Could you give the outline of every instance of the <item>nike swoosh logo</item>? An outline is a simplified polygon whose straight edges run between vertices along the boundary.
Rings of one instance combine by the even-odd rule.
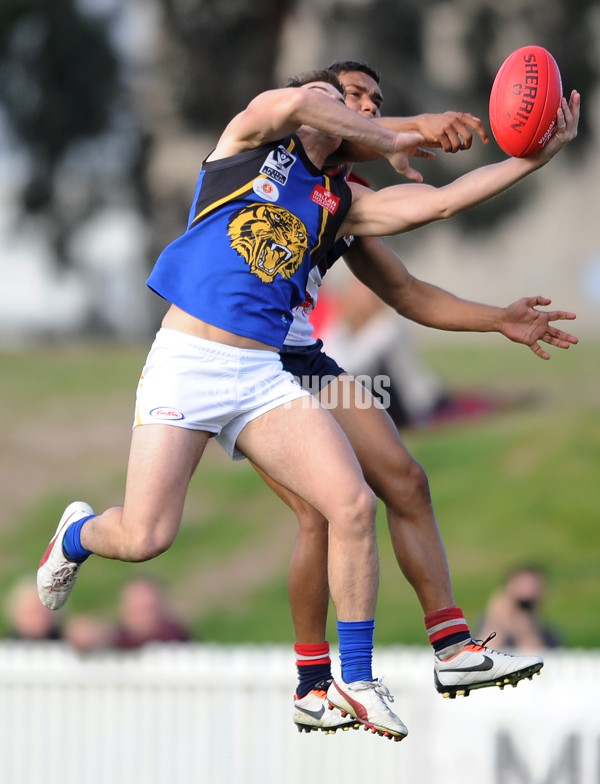
[[[322,706],[319,711],[315,711],[296,705],[296,709],[305,714],[317,720],[322,718],[326,709]]]
[[[460,668],[456,667],[439,668],[441,672],[465,672],[484,671],[488,671],[492,669],[494,665],[492,660],[490,657],[483,655],[482,661],[475,665]]]

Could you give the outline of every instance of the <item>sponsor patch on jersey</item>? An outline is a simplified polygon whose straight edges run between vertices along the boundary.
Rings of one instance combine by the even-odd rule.
[[[316,185],[313,190],[310,199],[321,207],[328,211],[331,214],[335,214],[340,204],[340,198],[336,196],[330,191],[321,185]]]
[[[296,156],[292,155],[284,146],[280,145],[275,149],[270,152],[260,170],[260,173],[281,185],[285,185],[288,179],[289,172],[296,160]]]
[[[158,407],[150,410],[150,416],[156,419],[165,420],[181,420],[185,418],[183,414],[179,411],[173,408],[167,407]]]
[[[259,177],[253,181],[253,191],[259,196],[270,202],[274,202],[278,200],[279,196],[279,190],[274,182],[265,177]]]

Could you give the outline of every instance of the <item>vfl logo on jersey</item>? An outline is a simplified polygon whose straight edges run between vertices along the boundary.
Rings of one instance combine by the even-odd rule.
[[[278,200],[279,196],[279,190],[275,184],[265,177],[260,177],[253,181],[253,191],[259,196],[270,202],[274,202]]]
[[[281,185],[286,185],[290,170],[297,158],[289,152],[285,147],[280,145],[275,150],[271,151],[260,169],[260,173],[265,175],[276,182]]]
[[[332,215],[336,213],[340,203],[340,198],[336,196],[330,191],[321,185],[316,185],[313,190],[310,199],[321,207],[328,211]]]
[[[277,205],[270,205],[260,203],[243,208],[233,215],[228,224],[228,235],[231,241],[231,246],[245,261],[250,267],[250,271],[263,282],[272,283],[277,275],[289,279],[300,266],[308,247],[308,234],[304,223],[288,211]]]
[[[175,409],[168,407],[158,407],[153,409],[149,412],[151,417],[162,420],[181,420],[185,418],[183,414],[179,411]]]

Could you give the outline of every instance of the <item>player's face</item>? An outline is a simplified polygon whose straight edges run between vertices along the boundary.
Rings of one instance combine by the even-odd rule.
[[[383,97],[378,84],[373,78],[362,72],[355,71],[338,74],[338,77],[344,88],[344,93],[346,105],[352,110],[370,117],[379,117],[381,108],[383,101]]]

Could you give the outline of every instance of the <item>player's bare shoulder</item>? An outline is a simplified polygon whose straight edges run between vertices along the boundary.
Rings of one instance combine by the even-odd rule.
[[[211,161],[224,158],[259,147],[269,142],[287,135],[297,129],[298,123],[294,118],[294,114],[297,109],[299,90],[288,88],[280,88],[266,91],[253,98],[247,106],[230,120],[207,160]]]

